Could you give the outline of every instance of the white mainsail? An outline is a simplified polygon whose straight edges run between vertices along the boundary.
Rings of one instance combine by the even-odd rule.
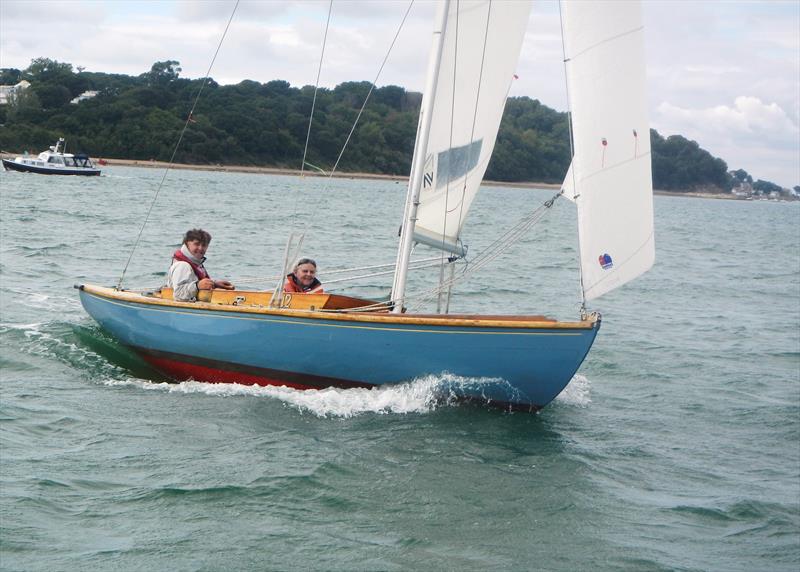
[[[648,270],[655,261],[650,140],[646,93],[643,29],[640,3],[628,0],[600,0],[592,2],[562,2],[562,15],[567,79],[574,141],[574,157],[563,186],[565,196],[577,204],[582,282],[585,300],[593,299],[633,279]]]
[[[458,237],[491,157],[509,89],[513,78],[528,21],[531,4],[528,0],[462,0],[450,2],[435,93],[424,95],[433,99],[432,121],[425,158],[415,157],[424,162],[424,173],[413,240],[451,252],[464,253]]]

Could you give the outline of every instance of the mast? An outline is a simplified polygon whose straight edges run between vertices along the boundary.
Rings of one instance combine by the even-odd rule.
[[[393,313],[402,313],[408,270],[413,242],[414,227],[417,219],[417,210],[423,177],[434,104],[434,100],[442,57],[450,0],[445,0],[439,7],[434,31],[423,100],[420,115],[419,129],[415,147],[405,209],[405,218],[403,222],[398,250],[398,260],[390,299],[394,302]]]

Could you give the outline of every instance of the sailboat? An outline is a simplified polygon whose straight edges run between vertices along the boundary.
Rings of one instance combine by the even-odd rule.
[[[176,380],[284,386],[301,389],[372,387],[411,381],[424,376],[449,374],[476,381],[459,388],[462,398],[480,400],[512,409],[537,410],[548,404],[567,386],[591,348],[601,324],[601,314],[587,310],[586,303],[648,271],[654,260],[651,160],[645,88],[642,21],[639,3],[626,1],[567,2],[562,5],[562,21],[573,152],[572,162],[558,196],[573,201],[577,208],[580,277],[583,305],[575,321],[560,321],[539,315],[425,314],[408,311],[406,285],[412,250],[418,244],[441,250],[454,260],[466,255],[461,231],[492,154],[509,87],[515,73],[530,11],[529,1],[445,0],[438,6],[390,300],[384,303],[336,294],[293,294],[276,291],[212,290],[195,302],[175,301],[169,288],[144,292],[84,284],[79,287],[82,305],[100,326],[161,372]]]

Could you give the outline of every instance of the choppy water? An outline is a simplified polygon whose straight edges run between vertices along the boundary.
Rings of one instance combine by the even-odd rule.
[[[380,390],[298,392],[281,388],[222,387],[197,383],[167,384],[99,330],[82,311],[72,284],[82,282],[116,285],[162,172],[119,167],[87,180],[0,172],[0,367],[0,569],[18,570],[797,570],[800,565],[800,204],[733,202],[656,196],[657,264],[645,277],[597,301],[605,321],[591,354],[565,393],[539,415],[515,414],[447,402],[447,387],[470,380],[427,378]],[[202,225],[214,234],[208,266],[214,275],[238,279],[276,274],[288,231],[306,230],[306,252],[319,260],[324,281],[326,267],[393,262],[404,186],[388,182],[336,180],[326,190],[318,179],[305,181],[299,194],[294,179],[255,175],[172,171],[126,275],[127,287],[159,285],[174,246],[187,228]],[[452,311],[532,312],[572,319],[577,313],[574,213],[570,204],[559,202],[542,224],[484,274],[457,289]],[[466,230],[475,254],[521,213],[551,196],[551,192],[501,188],[484,191]],[[389,279],[374,278],[357,291],[369,297],[386,294]],[[430,276],[419,276],[412,286],[419,288]]]

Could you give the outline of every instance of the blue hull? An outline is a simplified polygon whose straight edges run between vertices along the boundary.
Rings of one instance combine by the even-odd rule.
[[[588,353],[601,322],[544,323],[530,327],[511,320],[461,320],[403,315],[331,314],[263,309],[216,308],[210,305],[146,300],[143,296],[88,286],[81,287],[80,296],[84,308],[102,327],[157,368],[177,379],[283,385],[305,388],[337,387],[367,387],[407,381],[427,375],[453,374],[471,380],[460,388],[464,397],[490,400],[514,407],[536,409],[545,406],[564,389]]]

